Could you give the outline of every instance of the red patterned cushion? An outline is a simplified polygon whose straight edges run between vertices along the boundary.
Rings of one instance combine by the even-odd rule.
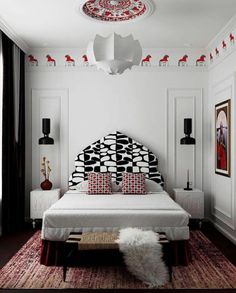
[[[90,172],[92,173],[88,173],[88,194],[112,194],[112,188],[111,173],[98,173]]]
[[[122,175],[122,190],[123,194],[146,194],[145,185],[145,174],[143,173],[125,173],[125,171]]]

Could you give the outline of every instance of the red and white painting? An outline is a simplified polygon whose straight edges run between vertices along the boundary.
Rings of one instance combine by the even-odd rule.
[[[184,55],[183,57],[179,59],[178,64],[178,66],[187,66],[188,64],[188,55]]]
[[[38,66],[38,60],[31,54],[32,55],[28,55],[28,60],[30,65],[33,66]]]
[[[196,66],[205,66],[206,64],[206,55],[201,55],[200,58],[199,57],[196,61]]]
[[[47,61],[46,62],[47,66],[56,66],[56,60],[55,59],[50,56],[52,55],[47,54],[46,57]]]
[[[89,0],[82,6],[82,10],[84,14],[94,19],[103,21],[112,22],[126,21],[131,20],[137,18],[145,13],[147,9],[145,3],[140,0]]]
[[[235,38],[233,34],[231,32],[229,38],[230,39],[230,43],[233,44],[235,43]]]
[[[230,99],[216,105],[215,108],[215,173],[226,176],[230,177],[230,151],[231,147],[230,142],[230,110],[231,112],[230,105]]]
[[[151,66],[151,60],[152,56],[149,54],[144,58],[143,58],[141,62],[141,66]]]
[[[214,54],[210,53],[210,63],[213,63],[213,55]]]
[[[83,61],[83,66],[89,66],[88,58],[86,54],[85,53],[82,57]]]
[[[75,66],[75,61],[71,56],[67,54],[66,56],[65,54],[65,60],[66,58],[65,62],[65,66]]]
[[[223,39],[222,44],[222,49],[225,50],[227,49],[227,46],[225,41]]]
[[[159,66],[168,66],[169,64],[169,55],[164,55],[164,57],[159,60]]]

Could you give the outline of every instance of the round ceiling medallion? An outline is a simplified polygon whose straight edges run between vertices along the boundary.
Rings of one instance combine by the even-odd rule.
[[[134,20],[141,18],[141,17],[150,15],[153,10],[153,6],[151,0],[88,0],[81,6],[81,12],[85,15],[95,20],[107,22],[122,22]]]

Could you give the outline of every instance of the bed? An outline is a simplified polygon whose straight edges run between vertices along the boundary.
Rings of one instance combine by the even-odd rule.
[[[150,229],[157,232],[165,232],[169,240],[185,240],[189,239],[189,227],[188,229],[189,214],[182,209],[177,203],[175,203],[165,191],[161,192],[144,195],[124,195],[120,193],[109,195],[90,196],[76,191],[68,191],[61,199],[45,212],[43,222],[42,239],[54,241],[65,241],[71,232],[106,231],[117,231],[122,228],[129,227],[139,227],[147,230]]]
[[[70,177],[69,182],[69,186],[70,190],[63,195],[63,197],[44,213],[43,219],[42,234],[41,264],[50,265],[60,265],[61,251],[64,242],[68,237],[71,232],[104,231],[117,231],[122,228],[131,227],[136,227],[148,230],[149,229],[158,232],[165,232],[168,238],[173,244],[174,263],[188,264],[189,258],[188,243],[189,235],[189,229],[188,225],[190,215],[171,199],[171,198],[163,189],[159,192],[150,192],[144,195],[125,195],[119,192],[108,195],[89,195],[76,189],[79,184],[87,180],[89,172],[110,172],[112,175],[112,180],[120,185],[122,178],[122,172],[145,173],[146,178],[155,182],[163,187],[164,181],[157,167],[158,163],[157,157],[148,149],[144,146],[123,134],[119,132],[115,132],[105,137],[84,149],[75,159],[75,170]]]

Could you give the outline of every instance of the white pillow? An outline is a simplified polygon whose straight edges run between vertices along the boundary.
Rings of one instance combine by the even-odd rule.
[[[86,181],[81,182],[74,186],[70,187],[71,190],[75,190],[80,192],[83,193],[87,193],[88,189],[88,180],[84,180]],[[121,186],[116,184],[116,182],[112,181],[112,190],[113,192],[117,192],[121,191]]]
[[[88,180],[84,181],[83,181],[75,185],[70,187],[71,190],[75,190],[81,192],[87,192],[88,190]]]
[[[148,179],[145,180],[145,184],[146,192],[148,193],[152,193],[159,192],[163,191],[163,190],[162,186],[158,183],[152,180]]]

